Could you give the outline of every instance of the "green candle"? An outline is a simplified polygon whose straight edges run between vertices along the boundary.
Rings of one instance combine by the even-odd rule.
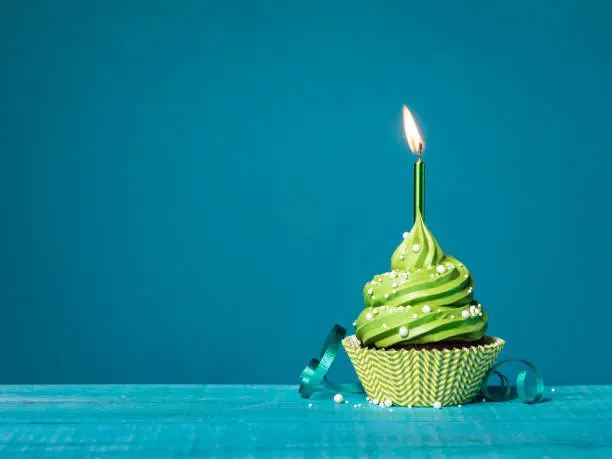
[[[425,195],[424,191],[425,183],[425,165],[422,159],[420,154],[417,160],[414,165],[414,218],[416,222],[417,211],[420,213],[422,218],[424,219],[424,203]]]
[[[425,165],[422,159],[422,154],[424,146],[423,140],[417,125],[409,109],[404,104],[403,109],[403,116],[404,132],[409,146],[412,152],[418,155],[417,160],[414,165],[414,220],[419,212],[424,220],[425,182]]]

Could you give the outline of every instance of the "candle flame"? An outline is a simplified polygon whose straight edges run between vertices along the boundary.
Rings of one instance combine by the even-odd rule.
[[[420,156],[424,148],[424,142],[417,125],[412,114],[405,104],[403,107],[403,119],[404,133],[410,149],[414,153]]]

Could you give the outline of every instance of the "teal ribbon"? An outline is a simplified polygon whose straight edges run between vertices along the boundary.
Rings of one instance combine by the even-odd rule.
[[[364,393],[363,387],[359,382],[342,384],[338,383],[331,383],[327,378],[327,374],[338,353],[342,339],[346,336],[346,330],[337,324],[332,327],[323,345],[319,358],[313,358],[304,369],[300,376],[299,393],[304,398],[309,398],[321,385],[330,390],[339,392],[358,393]]]
[[[536,384],[535,394],[531,395],[527,393],[526,381],[529,370],[523,370],[519,372],[516,381],[516,388],[518,396],[524,403],[531,404],[535,404],[543,399],[544,391],[545,386],[542,375],[535,365],[525,360],[515,359],[507,359],[496,364],[487,372],[482,381],[482,391],[483,395],[487,400],[497,402],[510,400],[512,396],[512,387],[507,377],[496,370],[506,363],[513,362],[519,362],[525,365],[533,374],[535,378]],[[495,374],[500,380],[500,389],[501,395],[495,396],[490,393],[487,383],[490,376]]]
[[[535,404],[543,399],[545,385],[542,375],[535,365],[525,360],[517,359],[508,359],[497,363],[486,373],[482,381],[481,392],[488,401],[498,402],[511,400],[512,396],[512,387],[508,378],[497,370],[501,366],[511,362],[520,362],[529,369],[520,371],[516,380],[516,388],[518,396],[524,403]],[[363,387],[359,382],[351,383],[332,383],[327,378],[327,374],[338,353],[342,339],[346,336],[346,329],[336,324],[332,328],[323,344],[319,358],[313,358],[304,369],[300,375],[299,392],[303,398],[309,398],[321,385],[325,388],[332,391],[350,393],[364,393]],[[489,379],[492,375],[496,375],[500,381],[499,391],[502,395],[492,395],[487,384]],[[531,395],[527,393],[527,381],[528,371],[534,374],[536,385],[535,394]]]

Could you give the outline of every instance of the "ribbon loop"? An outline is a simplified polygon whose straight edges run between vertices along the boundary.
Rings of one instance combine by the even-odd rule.
[[[300,376],[299,393],[304,398],[309,398],[318,388],[322,384],[329,390],[341,392],[360,393],[364,392],[360,382],[340,384],[329,382],[326,376],[330,368],[338,353],[341,341],[346,335],[346,330],[341,326],[336,324],[332,328],[323,344],[319,358],[313,358],[304,369]]]
[[[526,381],[529,370],[521,370],[518,375],[516,381],[516,388],[518,397],[526,404],[534,404],[542,400],[545,386],[542,375],[535,365],[525,360],[517,359],[507,359],[496,364],[487,372],[482,381],[481,389],[484,396],[487,400],[497,402],[510,400],[512,396],[511,386],[507,377],[496,370],[506,363],[515,362],[519,362],[525,365],[534,375],[536,382],[535,394],[531,396],[527,394],[527,386]],[[496,374],[500,379],[502,395],[496,396],[491,394],[487,385],[489,377]]]

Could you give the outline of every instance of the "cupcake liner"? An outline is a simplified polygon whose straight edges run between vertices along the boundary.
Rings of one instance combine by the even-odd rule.
[[[388,398],[396,406],[433,406],[438,403],[442,406],[456,405],[466,403],[474,399],[479,392],[484,375],[492,366],[505,343],[502,339],[494,337],[485,337],[483,344],[460,346],[454,345],[447,348],[438,348],[410,347],[395,349],[379,349],[363,347],[355,335],[343,339],[342,343],[368,396],[372,400],[384,401]]]

